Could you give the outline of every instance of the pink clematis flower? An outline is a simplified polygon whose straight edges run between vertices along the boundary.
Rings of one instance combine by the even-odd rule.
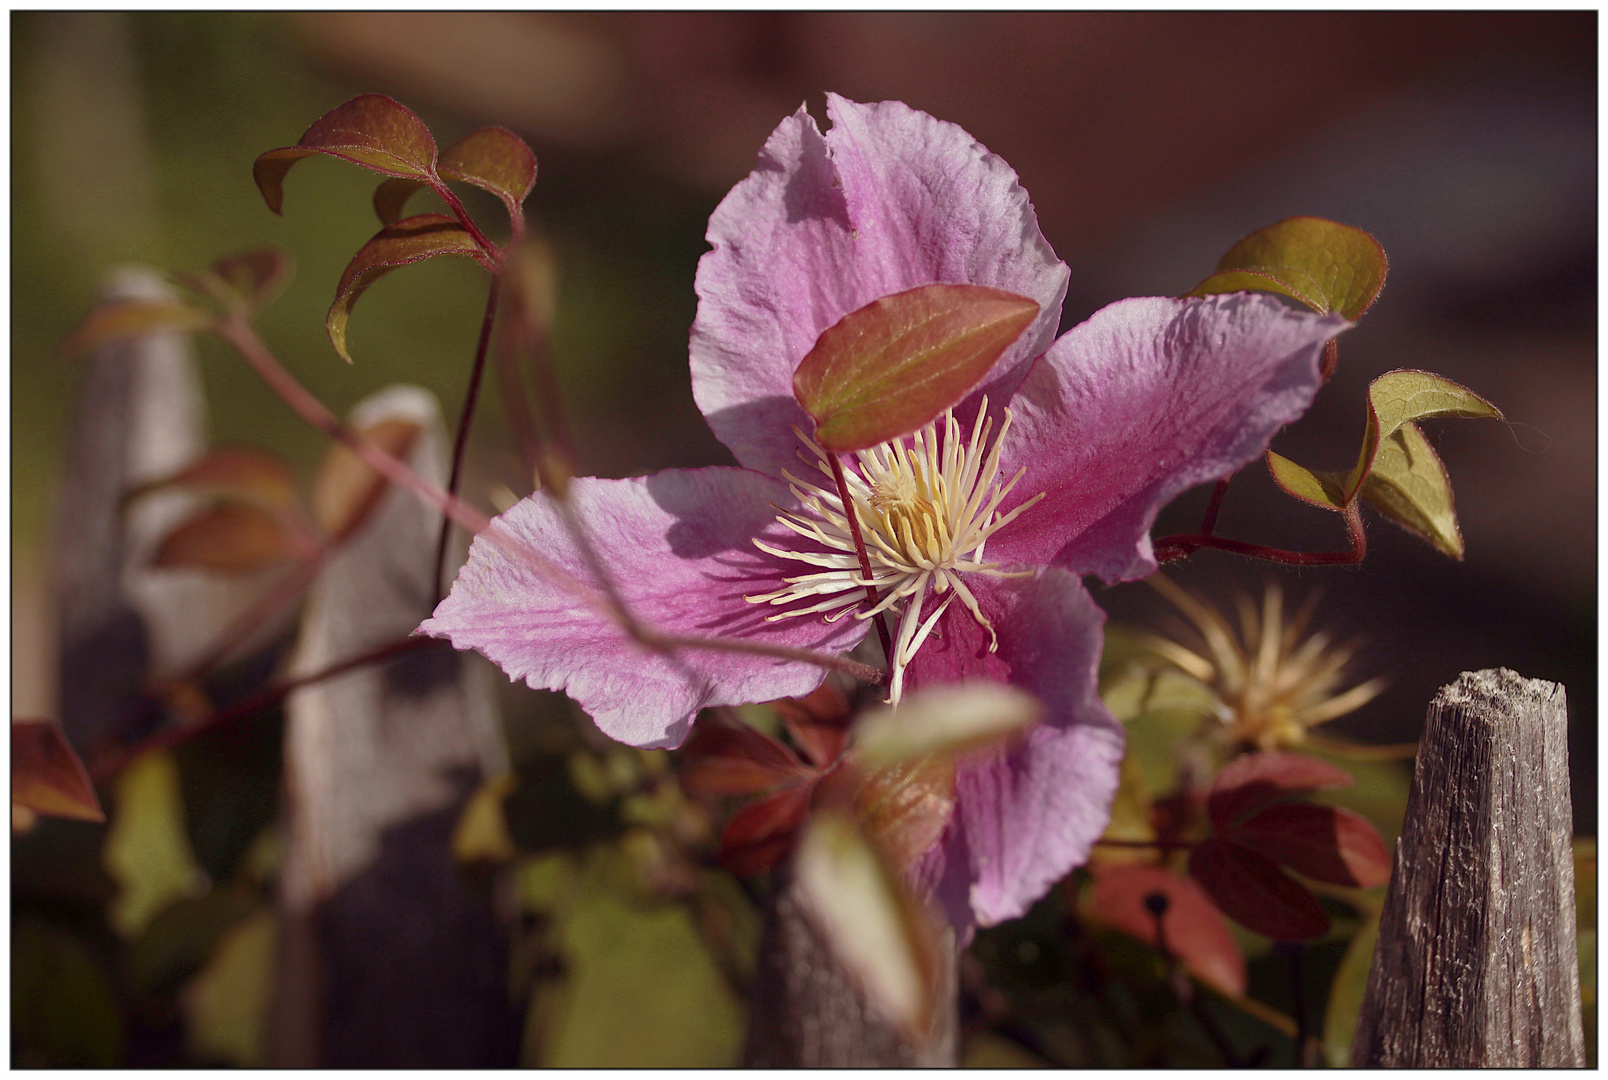
[[[1178,493],[1248,463],[1311,402],[1323,343],[1348,325],[1259,295],[1121,300],[1055,341],[1068,272],[1046,243],[1015,173],[958,127],[892,101],[867,106],[829,95],[827,134],[801,109],[772,133],[753,172],[714,211],[696,281],[700,302],[690,341],[693,388],[700,409],[740,466],[668,471],[637,479],[576,479],[571,503],[635,616],[669,634],[731,637],[841,653],[867,634],[865,590],[840,500],[791,388],[794,371],[825,329],[874,299],[935,282],[987,285],[1033,299],[1042,311],[966,401],[913,436],[844,457],[882,611],[897,626],[890,691],[975,677],[1011,682],[1045,701],[1048,718],[1010,747],[963,761],[951,825],[915,871],[962,927],[1014,918],[1083,859],[1106,823],[1123,750],[1123,732],[1096,695],[1103,617],[1078,575],[1130,581],[1156,569],[1148,531],[1159,508]],[[610,736],[638,746],[676,747],[701,707],[805,695],[823,680],[819,667],[756,655],[690,650],[659,656],[490,543],[477,539],[450,595],[420,629],[481,652],[534,687],[566,690]],[[592,578],[553,505],[539,492],[498,518],[496,524],[584,581]]]

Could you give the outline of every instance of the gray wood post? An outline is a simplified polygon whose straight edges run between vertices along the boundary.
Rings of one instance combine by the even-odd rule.
[[[768,906],[751,1003],[751,1018],[743,1065],[753,1068],[854,1068],[953,1067],[957,1065],[955,953],[952,934],[947,945],[948,962],[943,967],[949,983],[939,991],[947,1001],[940,1029],[920,1044],[911,1043],[874,1011],[833,954],[830,944],[809,920],[789,872],[784,868],[777,876],[772,903]]]
[[[463,804],[483,776],[506,770],[488,666],[465,654],[439,650],[417,653],[297,690],[288,703],[285,753],[287,842],[280,887],[280,957],[272,1013],[269,1061],[272,1067],[455,1068],[507,1066],[517,1061],[520,1016],[509,1003],[507,937],[488,898],[471,886],[451,857],[451,834]],[[392,487],[361,531],[332,556],[309,592],[295,668],[306,673],[405,636],[429,613],[439,515],[408,493]],[[388,419],[412,420],[423,428],[410,453],[410,464],[439,485],[446,473],[446,442],[433,397],[418,388],[392,387],[360,403],[350,420],[358,429]]]
[[[1359,1067],[1492,1067],[1581,1066],[1585,1064],[1577,957],[1564,687],[1498,669],[1464,673],[1431,702],[1380,927],[1380,935],[1353,1044],[1352,1063]]]

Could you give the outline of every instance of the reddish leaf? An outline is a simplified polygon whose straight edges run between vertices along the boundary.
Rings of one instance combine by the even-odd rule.
[[[535,155],[519,136],[501,127],[487,127],[464,137],[441,154],[437,169],[439,177],[473,184],[498,196],[503,202],[512,220],[522,220],[521,205],[534,186],[537,168]],[[425,181],[406,178],[391,178],[376,187],[373,199],[374,208],[382,223],[389,225],[400,219],[407,202],[415,192],[426,185]]]
[[[37,720],[14,720],[12,726],[12,801],[39,814],[64,818],[102,822],[105,817],[84,766],[55,724]]]
[[[249,573],[304,554],[304,547],[277,516],[248,503],[220,502],[182,522],[165,537],[152,560],[152,565],[162,568],[197,568],[226,573]]]
[[[444,151],[439,164],[439,174],[444,177],[473,184],[500,197],[512,218],[522,217],[521,204],[534,187],[537,173],[537,160],[532,150],[520,137],[502,127],[494,126],[474,131]]]
[[[1251,816],[1233,829],[1232,838],[1265,854],[1305,877],[1341,886],[1370,887],[1387,883],[1391,870],[1390,852],[1375,828],[1358,814],[1341,808],[1303,803],[1273,805]]]
[[[1238,820],[1272,802],[1288,795],[1302,791],[1351,786],[1355,781],[1349,774],[1329,763],[1303,755],[1280,751],[1268,751],[1240,756],[1225,765],[1214,780],[1207,803],[1210,818],[1218,831],[1226,831]]]
[[[66,360],[111,341],[162,331],[195,331],[211,325],[212,317],[208,312],[177,301],[124,300],[99,305],[85,318],[59,347],[59,354]]]
[[[821,768],[831,764],[840,754],[846,739],[851,710],[847,699],[841,690],[829,683],[823,685],[802,699],[782,699],[771,704],[782,717],[789,733],[810,761]]]
[[[388,176],[433,180],[437,153],[434,140],[425,124],[413,112],[386,96],[371,94],[359,96],[326,114],[310,126],[295,146],[272,150],[259,156],[253,165],[254,178],[271,211],[282,214],[284,176],[295,162],[314,154],[326,154],[357,164]]]
[[[789,748],[778,741],[746,725],[726,724],[706,720],[695,725],[691,736],[683,748],[688,763],[681,772],[681,784],[689,793],[710,795],[754,793],[803,779],[809,772]]]
[[[1146,898],[1159,892],[1168,902],[1161,920],[1167,947],[1195,977],[1235,998],[1246,994],[1246,963],[1220,912],[1197,882],[1177,875],[1161,865],[1137,863],[1093,864],[1094,882],[1089,894],[1089,914],[1094,918],[1158,948],[1156,916],[1146,907]]]
[[[866,448],[916,430],[955,404],[980,382],[1003,353],[1037,317],[1040,307],[1032,300],[1000,290],[974,285],[932,284],[881,298],[851,313],[823,333],[794,374],[794,396],[817,423],[816,440],[828,451],[848,451]]]
[[[799,784],[748,805],[733,815],[722,832],[719,857],[725,867],[738,876],[750,876],[768,869],[790,848],[809,807],[813,784]]]
[[[1328,930],[1329,918],[1309,889],[1283,873],[1272,858],[1229,841],[1212,839],[1198,844],[1190,854],[1189,871],[1223,913],[1251,930],[1279,940],[1294,941],[1318,937]]]
[[[955,799],[955,768],[952,756],[937,754],[858,774],[860,782],[854,796],[854,805],[862,830],[876,845],[893,870],[903,873],[911,868],[940,838],[952,815]]]
[[[207,495],[227,497],[234,500],[254,503],[273,510],[287,510],[294,505],[296,497],[295,481],[288,467],[280,458],[267,452],[241,446],[217,446],[197,462],[168,477],[141,485],[129,492],[128,499],[170,486]]]
[[[352,362],[346,343],[347,326],[352,309],[359,298],[376,280],[397,268],[443,255],[469,256],[484,264],[484,253],[469,234],[453,217],[439,214],[423,214],[408,218],[384,228],[362,247],[347,266],[337,287],[335,300],[327,314],[327,330],[332,342],[343,359]]]
[[[321,466],[312,491],[314,519],[325,536],[335,543],[343,540],[361,527],[386,491],[387,481],[344,445],[336,445],[331,449]],[[418,424],[404,419],[389,419],[361,430],[359,435],[393,457],[405,460],[420,429]]]
[[[376,188],[373,197],[373,204],[376,214],[384,225],[392,225],[401,219],[407,203],[413,194],[421,188],[426,186],[425,182],[406,178],[391,178],[381,182]]]

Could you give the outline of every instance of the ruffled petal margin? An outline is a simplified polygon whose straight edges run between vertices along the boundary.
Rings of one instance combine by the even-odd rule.
[[[1104,615],[1077,577],[1063,570],[1045,567],[1031,579],[968,578],[968,584],[999,633],[999,651],[989,654],[987,633],[957,604],[944,616],[942,640],[929,640],[910,666],[907,678],[913,686],[981,678],[1010,683],[1037,695],[1047,707],[1047,718],[1005,748],[983,751],[963,761],[957,774],[956,811],[944,836],[915,869],[916,882],[931,890],[962,933],[1022,915],[1055,883],[1084,862],[1107,823],[1124,749],[1124,731],[1097,695]]]
[[[1047,496],[989,545],[989,558],[1008,564],[1056,565],[1113,582],[1144,577],[1156,569],[1149,531],[1159,509],[1182,491],[1234,471],[1260,456],[1280,427],[1303,414],[1320,385],[1319,362],[1324,343],[1352,325],[1336,314],[1323,317],[1293,310],[1269,295],[1243,293],[1198,299],[1138,298],[1113,303],[1061,337],[1035,365],[1010,403],[1015,418],[1002,454],[1005,469],[1027,468],[1011,497],[1013,503],[1044,491]]]
[[[699,708],[805,695],[821,683],[825,672],[817,665],[745,653],[682,648],[667,656],[633,642],[618,626],[483,536],[476,539],[449,595],[419,631],[448,639],[459,649],[475,649],[533,687],[566,691],[614,739],[645,748],[679,746]],[[799,565],[770,557],[752,546],[753,537],[797,548],[797,537],[775,523],[776,508],[794,502],[785,485],[743,468],[703,468],[622,480],[583,478],[571,482],[571,505],[634,618],[663,634],[699,638],[724,637],[837,654],[853,648],[868,627],[852,617],[827,625],[817,615],[766,623],[775,608],[748,603],[743,597],[773,591]],[[499,517],[493,525],[589,585],[597,582],[551,501],[538,492]]]
[[[988,285],[1032,298],[1044,308],[1039,318],[997,363],[992,380],[1013,386],[1025,366],[1048,347],[1057,328],[1069,273],[1041,235],[1031,203],[1012,169],[960,128],[894,101],[863,105],[829,94],[827,111],[834,125],[824,136],[804,108],[782,122],[766,143],[754,172],[731,191],[712,215],[707,236],[713,249],[701,258],[696,279],[699,307],[690,342],[693,389],[698,404],[715,433],[744,465],[776,476],[793,465],[797,445],[791,427],[812,428],[791,394],[793,373],[821,333],[844,316],[880,297],[934,282]]]

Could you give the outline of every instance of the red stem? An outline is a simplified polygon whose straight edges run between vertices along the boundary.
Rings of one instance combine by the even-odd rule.
[[[1202,534],[1169,536],[1156,541],[1156,558],[1159,563],[1183,558],[1200,548],[1210,548],[1289,565],[1353,565],[1362,562],[1366,553],[1366,539],[1358,503],[1354,501],[1342,511],[1352,543],[1350,551],[1296,552]]]
[[[491,261],[494,274],[500,274],[504,253],[489,239],[468,214],[460,199],[439,177],[431,176],[430,185],[437,195],[443,199],[461,224]]]
[[[871,577],[871,568],[854,504],[850,496],[845,476],[838,455],[834,452],[828,452],[827,456],[831,466],[845,516],[848,522],[862,572],[869,583]],[[887,663],[891,668],[895,661],[890,635],[881,617],[873,617]],[[864,586],[869,605],[874,608],[878,601],[877,591],[873,585],[868,584]]]
[[[482,381],[503,278],[494,274],[489,287],[488,297],[470,378],[456,434],[447,491],[450,496],[457,496],[470,428]],[[444,572],[452,523],[450,518],[443,514],[437,545],[434,565],[432,610],[439,602],[442,594],[442,576]]]
[[[1233,474],[1232,473],[1219,479],[1214,487],[1199,530],[1201,535],[1209,535],[1213,532],[1221,506]]]

